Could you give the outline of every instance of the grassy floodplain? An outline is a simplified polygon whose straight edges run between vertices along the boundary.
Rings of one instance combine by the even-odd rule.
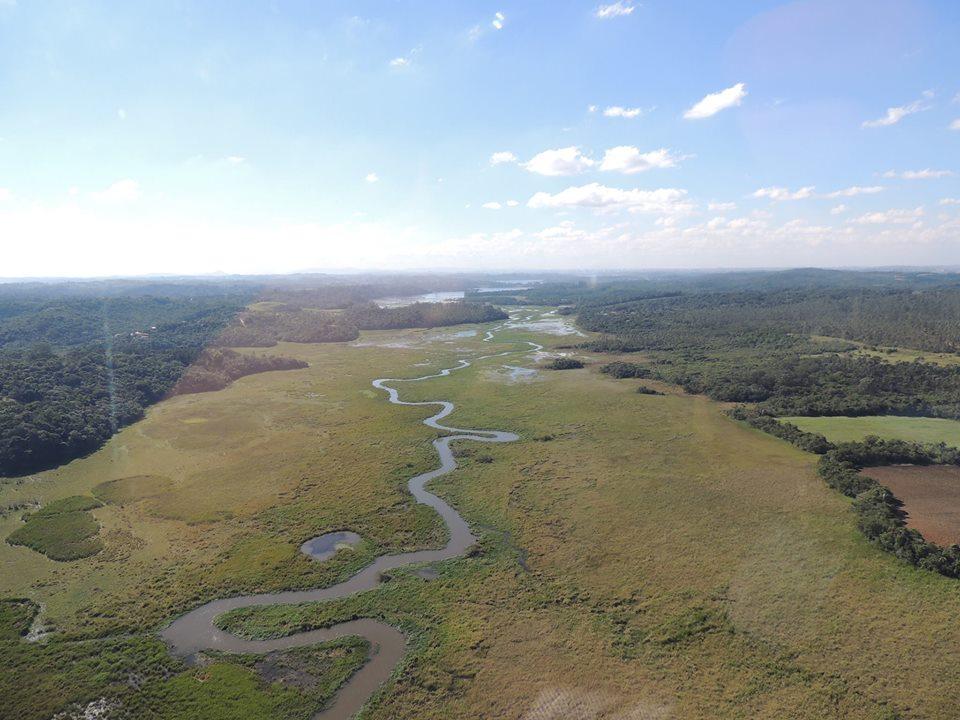
[[[329,604],[253,609],[225,619],[230,629],[258,636],[284,634],[358,615],[386,618],[410,632],[411,648],[394,677],[364,712],[364,718],[928,718],[951,718],[960,702],[960,597],[955,581],[911,568],[868,544],[855,529],[847,501],[824,486],[814,471],[815,457],[728,419],[719,404],[656,384],[665,397],[636,394],[637,381],[612,379],[596,371],[606,359],[583,353],[584,369],[518,375],[503,365],[533,365],[532,357],[491,358],[450,376],[403,387],[404,400],[448,398],[457,404],[453,426],[515,430],[522,440],[504,445],[460,448],[462,468],[433,485],[472,523],[482,542],[472,556],[442,564],[436,579],[401,570],[378,590]],[[343,578],[381,552],[439,545],[444,533],[433,514],[409,502],[404,480],[434,464],[429,442],[436,433],[418,422],[433,410],[390,405],[368,385],[375,376],[416,376],[449,364],[459,353],[510,350],[509,341],[566,342],[570,339],[513,329],[487,343],[454,330],[369,332],[354,344],[282,345],[275,352],[308,361],[310,368],[244,377],[225,390],[165,400],[95,454],[54,471],[0,485],[1,504],[91,495],[105,503],[92,510],[105,548],[95,556],[61,564],[27,548],[0,544],[0,597],[28,598],[43,607],[43,623],[55,629],[43,643],[25,643],[0,633],[2,717],[47,719],[68,703],[127,696],[130,708],[152,697],[165,718],[306,718],[358,660],[356,647],[328,647],[296,667],[311,666],[322,687],[308,691],[280,682],[257,659],[218,657],[192,670],[169,658],[152,633],[175,615],[208,599],[234,593],[324,585]],[[311,563],[296,550],[310,536],[339,529],[358,531],[365,542],[325,563]],[[0,520],[2,538],[21,525],[16,511]],[[146,695],[130,687],[127,670],[142,676]],[[23,605],[0,616],[23,624]]]
[[[889,416],[835,417],[805,417],[796,416],[778,418],[781,420],[795,425],[803,431],[822,434],[831,442],[848,442],[859,441],[871,435],[889,439],[898,439],[923,443],[944,443],[950,446],[960,446],[960,421],[937,418]]]

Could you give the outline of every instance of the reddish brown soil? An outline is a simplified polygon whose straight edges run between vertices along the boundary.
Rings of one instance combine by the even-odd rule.
[[[928,540],[944,546],[960,542],[960,466],[922,466],[904,465],[865,468],[863,472],[890,489],[897,498],[902,501],[908,527],[916,528]]]

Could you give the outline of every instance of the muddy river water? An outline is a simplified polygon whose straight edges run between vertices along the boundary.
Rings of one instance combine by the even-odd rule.
[[[375,588],[381,584],[381,573],[404,566],[442,561],[462,556],[477,541],[463,517],[445,501],[425,489],[427,482],[456,470],[457,464],[450,446],[454,442],[466,440],[489,443],[513,442],[519,438],[514,433],[496,430],[479,430],[451,427],[440,422],[455,409],[453,403],[443,400],[416,402],[402,401],[394,385],[442,377],[471,365],[471,361],[463,359],[455,366],[441,370],[436,374],[410,379],[383,378],[372,381],[373,387],[386,392],[391,403],[412,406],[438,406],[440,410],[422,422],[427,426],[450,433],[433,441],[440,463],[437,468],[411,478],[407,486],[417,502],[430,506],[439,514],[449,531],[449,541],[440,549],[379,556],[369,565],[339,584],[317,589],[248,595],[214,600],[181,616],[160,633],[175,655],[190,659],[199,651],[214,650],[238,653],[261,653],[316,644],[348,636],[362,636],[370,642],[371,656],[364,666],[341,688],[330,705],[315,716],[315,720],[345,719],[352,717],[389,677],[405,652],[407,640],[401,631],[388,624],[372,619],[359,619],[326,628],[268,640],[247,640],[218,629],[214,623],[217,617],[231,610],[254,606],[268,606],[333,600]],[[473,362],[488,358],[542,350],[542,346],[528,341],[529,348],[473,358]],[[317,550],[322,554],[328,551],[326,539]],[[336,539],[352,542],[353,536]],[[491,332],[484,340],[492,339]]]

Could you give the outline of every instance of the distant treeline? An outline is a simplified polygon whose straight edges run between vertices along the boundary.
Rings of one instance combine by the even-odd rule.
[[[465,323],[479,323],[507,319],[507,314],[491,305],[461,302],[419,303],[393,308],[382,308],[373,303],[351,305],[340,311],[330,311],[284,307],[275,311],[246,311],[217,339],[217,344],[226,347],[270,347],[281,341],[307,343],[348,341],[358,338],[360,330],[393,329],[446,326]]]
[[[663,297],[606,305],[584,305],[579,308],[579,322],[585,329],[615,335],[639,350],[661,349],[751,347],[762,345],[784,346],[792,343],[791,334],[830,336],[877,345],[900,346],[935,352],[955,352],[960,350],[960,289],[936,289],[928,291],[854,288],[838,290],[790,290],[770,292],[744,291]]]
[[[742,290],[680,294],[606,304],[601,290],[576,308],[579,327],[603,334],[580,347],[601,352],[643,352],[652,377],[680,385],[690,393],[704,393],[716,400],[755,403],[771,414],[810,415],[847,415],[894,414],[960,418],[960,367],[921,362],[893,362],[852,352],[859,347],[855,342],[947,352],[960,351],[960,288],[916,287],[816,287],[809,289]]]

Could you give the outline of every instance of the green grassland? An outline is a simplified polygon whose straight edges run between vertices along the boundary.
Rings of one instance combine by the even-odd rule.
[[[8,544],[25,546],[45,555],[52,560],[69,561],[91,556],[99,552],[103,546],[97,536],[100,526],[89,511],[102,504],[93,497],[73,496],[54,501],[35,512],[27,512],[20,516],[24,524],[7,537]]]
[[[650,381],[664,396],[638,394],[636,380],[616,380],[597,372],[608,357],[580,353],[587,367],[514,381],[501,365],[534,364],[520,357],[492,358],[444,378],[403,386],[403,399],[448,399],[458,404],[450,425],[514,430],[522,439],[509,445],[458,445],[462,468],[433,484],[471,522],[482,541],[469,557],[442,563],[436,580],[402,569],[377,590],[328,604],[252,609],[226,617],[223,625],[253,637],[285,634],[358,616],[385,618],[410,632],[410,648],[395,675],[362,713],[367,720],[385,718],[952,718],[960,700],[960,598],[955,581],[915,569],[871,546],[857,531],[847,501],[824,486],[814,471],[815,457],[726,418],[720,405]],[[375,376],[417,376],[451,363],[459,349],[486,352],[510,349],[510,340],[559,345],[570,339],[511,330],[486,343],[440,331],[365,332],[358,344],[280,345],[279,354],[309,361],[310,368],[245,377],[222,391],[174,398],[151,408],[143,421],[123,430],[96,454],[50,472],[0,484],[0,505],[91,495],[106,503],[90,511],[100,525],[101,553],[68,563],[56,562],[28,548],[0,543],[0,597],[31,599],[55,631],[42,643],[24,643],[0,627],[1,695],[0,718],[45,719],[69,704],[119,696],[130,710],[162,706],[164,718],[306,718],[358,663],[358,646],[322,647],[310,662],[283,653],[278,664],[306,663],[322,689],[306,690],[262,672],[262,658],[211,657],[194,669],[169,658],[153,632],[178,613],[209,599],[233,593],[325,585],[347,576],[379,553],[439,545],[445,533],[432,513],[410,502],[404,481],[436,462],[429,443],[437,432],[419,424],[433,409],[392,406],[368,384]],[[312,563],[296,551],[303,539],[335,529],[354,529],[365,541],[325,563]],[[0,518],[0,538],[23,526],[18,512]],[[0,614],[22,630],[24,611],[20,605]],[[141,691],[130,688],[129,673],[142,676]]]
[[[883,438],[898,439],[923,443],[944,443],[952,447],[960,446],[960,421],[936,418],[889,416],[837,417],[797,417],[781,417],[781,420],[795,425],[806,432],[819,433],[832,442],[859,441],[868,436],[873,435]]]

